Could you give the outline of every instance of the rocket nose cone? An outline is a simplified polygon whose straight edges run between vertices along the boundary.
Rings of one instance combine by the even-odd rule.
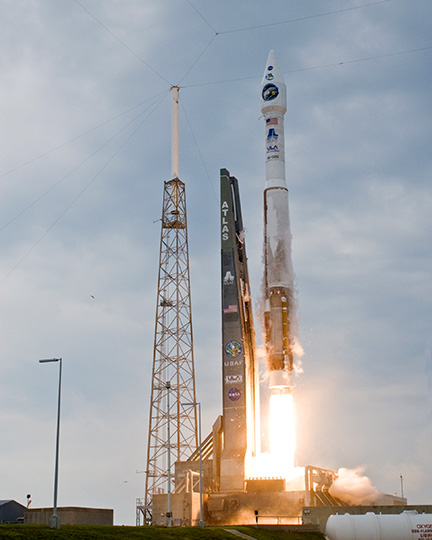
[[[283,80],[277,61],[275,51],[271,50],[269,53],[266,65],[264,72],[262,81],[262,85],[274,80],[279,82]]]
[[[277,65],[276,56],[275,51],[270,49],[267,61],[267,66],[272,65]]]
[[[266,66],[261,84],[261,109],[263,113],[270,111],[279,110],[286,113],[286,87],[276,59],[275,50],[271,50],[268,56]]]

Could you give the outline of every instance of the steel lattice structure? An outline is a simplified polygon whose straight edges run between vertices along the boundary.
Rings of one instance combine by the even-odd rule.
[[[145,492],[144,505],[137,506],[137,521],[139,525],[139,512],[144,513],[144,524],[150,524],[152,520],[152,499],[154,494],[168,492],[168,481],[171,487],[170,492],[174,491],[174,485],[168,463],[186,459],[198,448],[198,438],[196,406],[183,406],[182,403],[196,403],[190,292],[185,185],[181,180],[175,178],[164,183],[164,188],[157,300],[151,394]]]

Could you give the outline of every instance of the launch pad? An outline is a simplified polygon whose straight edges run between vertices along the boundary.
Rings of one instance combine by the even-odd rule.
[[[179,526],[199,525],[200,519],[200,495],[203,503],[203,519],[206,525],[239,525],[320,526],[311,508],[342,508],[346,503],[329,493],[338,476],[335,471],[312,466],[290,470],[287,478],[285,464],[294,464],[294,446],[282,445],[281,453],[268,457],[279,460],[275,468],[277,474],[270,476],[255,476],[251,464],[260,454],[259,389],[258,364],[255,354],[255,341],[245,242],[238,186],[238,181],[225,169],[221,169],[221,244],[222,330],[222,368],[223,414],[215,421],[211,434],[201,443],[202,493],[199,486],[200,455],[197,449],[188,460],[175,462],[174,489],[170,494],[171,524]],[[152,502],[152,525],[167,525],[168,493],[155,493]],[[387,495],[376,498],[374,504],[394,505],[407,503],[400,498]],[[287,395],[286,385],[281,383],[282,388],[269,387],[273,396]],[[287,425],[291,418],[284,418],[276,430],[288,432],[295,427]],[[283,370],[275,370],[276,375],[284,374]]]
[[[331,487],[339,475],[335,471],[314,466],[292,469],[287,477],[284,465],[294,461],[292,448],[282,447],[282,453],[269,457],[280,461],[275,466],[276,474],[272,476],[254,476],[250,464],[260,455],[259,424],[259,388],[257,360],[254,355],[255,342],[245,243],[237,181],[226,169],[221,169],[222,301],[222,333],[223,415],[219,416],[213,426],[212,433],[201,443],[202,493],[199,484],[200,456],[197,449],[188,460],[175,462],[174,489],[170,496],[172,525],[183,526],[199,525],[200,519],[200,495],[203,503],[203,519],[206,525],[263,525],[298,526],[306,523],[310,526],[316,526],[310,508],[342,508],[346,503],[331,494]],[[152,509],[152,525],[167,525],[168,493],[153,494]],[[407,503],[402,498],[380,495],[373,503],[390,506]],[[276,428],[285,431],[291,429],[283,422]]]
[[[261,318],[263,327],[268,391],[269,419],[265,440],[269,452],[263,453],[260,420],[260,384],[247,256],[238,182],[226,169],[221,169],[220,225],[221,229],[222,413],[214,423],[211,433],[200,445],[186,460],[178,456],[171,474],[171,450],[179,450],[179,443],[171,444],[169,428],[172,415],[169,408],[161,417],[167,424],[167,444],[163,443],[158,431],[158,455],[167,449],[168,467],[158,477],[157,489],[146,489],[146,500],[137,504],[137,524],[140,512],[151,517],[147,524],[175,526],[212,525],[240,525],[319,526],[323,523],[314,523],[314,508],[337,508],[356,503],[344,496],[343,488],[333,489],[340,480],[336,471],[309,465],[301,468],[295,466],[295,432],[293,402],[294,351],[297,339],[295,325],[294,276],[291,259],[291,239],[288,204],[288,191],[285,178],[284,117],[286,110],[286,89],[272,50],[268,58],[261,86],[261,109],[265,122],[266,178],[264,193],[264,271]],[[406,500],[388,495],[383,495],[373,488],[374,492],[367,502],[374,505],[406,505]],[[176,406],[200,406],[193,396],[184,403],[178,399]],[[168,403],[171,384],[166,383]],[[164,390],[163,378],[157,388]],[[159,357],[168,358],[163,349]],[[170,205],[178,197],[170,197]],[[160,304],[165,307],[165,296]],[[166,480],[167,492],[162,486]],[[176,384],[174,374],[171,383]]]
[[[223,458],[218,441],[223,417],[219,417],[215,424],[211,440],[207,438],[207,451],[212,452],[210,457],[202,461],[203,481],[203,495],[204,521],[207,526],[245,525],[311,526],[323,531],[329,515],[340,513],[362,514],[373,511],[384,513],[398,513],[407,508],[405,499],[393,495],[381,494],[369,505],[351,505],[331,495],[331,486],[338,476],[335,471],[312,466],[305,466],[302,477],[298,477],[295,482],[300,489],[291,489],[285,478],[244,478],[242,490],[220,491],[220,476],[218,476]],[[175,491],[171,494],[172,522],[174,526],[193,526],[199,524],[200,511],[199,462],[195,454],[191,460],[175,463]],[[166,525],[167,495],[166,493],[153,496],[153,525]]]
[[[265,525],[296,526],[303,525],[324,526],[330,514],[347,512],[361,514],[379,508],[381,513],[396,513],[397,508],[406,507],[406,500],[396,496],[380,494],[371,505],[349,505],[330,494],[331,485],[337,477],[337,472],[313,466],[306,466],[302,477],[296,479],[297,485],[303,484],[300,489],[290,489],[285,478],[245,478],[242,490],[219,491],[220,477],[214,476],[220,468],[221,453],[217,451],[202,462],[203,482],[204,523],[209,526],[230,525]],[[200,509],[199,474],[199,461],[195,459],[175,463],[175,489],[172,495],[172,520],[174,526],[198,526]],[[153,497],[153,525],[166,525],[167,494],[158,494]],[[220,428],[221,416],[216,423]],[[212,432],[217,435],[217,429]]]

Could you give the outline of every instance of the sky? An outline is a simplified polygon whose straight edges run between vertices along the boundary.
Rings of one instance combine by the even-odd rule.
[[[286,174],[290,195],[290,210],[303,373],[295,379],[297,464],[336,469],[362,467],[379,491],[401,494],[401,482],[410,504],[432,503],[432,346],[431,334],[432,275],[432,161],[431,42],[432,5],[429,0],[274,0],[271,4],[255,0],[1,0],[0,302],[0,499],[13,499],[25,504],[28,492],[35,507],[52,505],[58,377],[58,364],[40,364],[37,359],[63,357],[59,490],[58,505],[114,508],[116,524],[135,524],[135,497],[143,497],[155,316],[163,183],[171,178],[171,85],[180,85],[180,176],[186,187],[197,400],[202,404],[203,436],[221,412],[219,170],[226,167],[239,180],[253,298],[258,302],[262,275],[263,191],[265,176],[264,126],[260,110],[260,84],[269,50],[274,48],[287,88],[288,111],[285,116]]]

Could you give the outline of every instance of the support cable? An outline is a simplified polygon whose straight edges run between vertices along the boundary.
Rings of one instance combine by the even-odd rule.
[[[198,10],[192,3],[190,0],[187,0],[190,5],[200,17],[209,27],[215,34],[215,37],[218,33],[215,29],[208,21]]]
[[[0,174],[0,179],[34,162],[64,147],[89,134],[121,117],[138,108],[150,101],[154,99],[159,98],[163,94],[165,97],[166,90],[163,91],[133,106],[126,110],[94,127],[89,129],[51,149],[44,152],[18,165],[13,168],[6,171]]]
[[[180,102],[188,125],[193,139],[194,141],[199,155],[206,174],[208,180],[212,191],[216,201],[219,204],[218,196],[217,195],[214,188],[204,159],[194,132],[192,126],[185,109],[183,103],[184,102]]]
[[[418,52],[432,49],[432,45],[399,51],[355,59],[351,60],[347,60],[325,64],[323,64],[283,71],[282,74],[288,74],[309,71],[328,68],[374,60]],[[203,83],[200,83],[185,85],[181,87],[183,89],[229,83],[255,79],[261,78],[263,75],[255,75],[244,77],[220,80]]]
[[[217,34],[215,34],[208,43],[190,67],[179,81],[178,86],[180,85],[180,84],[198,62],[204,54],[206,52],[217,36]]]
[[[139,55],[130,47],[113,32],[92,13],[78,0],[74,1],[91,17],[106,31],[115,39],[121,44],[147,67],[157,75],[163,80],[171,86],[172,86],[169,80],[165,78],[162,74],[155,69],[149,64]]]
[[[218,32],[218,35],[222,35],[239,32],[259,29],[269,27],[303,21],[323,17],[328,16],[359,9],[384,3],[394,1],[392,0],[379,0],[374,2],[331,11],[327,12],[320,13],[312,15],[304,16],[292,19],[259,25],[239,28],[231,30],[227,30]]]
[[[149,110],[150,107],[143,111],[136,117],[130,121],[112,136],[77,165],[64,176],[41,194],[7,222],[0,227],[0,232],[2,231],[15,221],[21,216],[34,206],[49,193],[62,183],[106,146],[140,118],[144,114]],[[167,91],[161,96],[159,96],[159,100],[149,114],[144,120],[143,123],[154,111],[167,95]],[[69,143],[65,143],[56,148],[57,149],[67,144]],[[78,139],[78,136],[71,141]]]
[[[4,277],[0,281],[0,287],[2,285],[44,238],[87,190],[91,185],[101,174],[130,140],[138,131],[164,99],[162,97],[152,110],[128,137],[117,149],[99,170],[87,183],[52,223],[39,238],[27,251]]]

